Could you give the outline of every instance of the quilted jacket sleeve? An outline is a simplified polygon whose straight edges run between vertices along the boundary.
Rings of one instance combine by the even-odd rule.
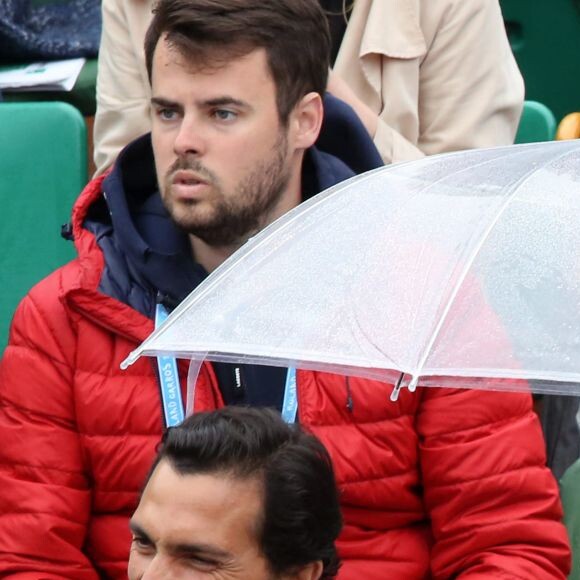
[[[426,155],[472,148],[488,147],[513,143],[522,110],[524,95],[524,83],[509,45],[498,0],[450,0],[446,2],[422,2],[422,10],[426,11],[424,18],[429,21],[430,46],[420,68],[419,104],[418,111],[420,128],[418,146]]]
[[[72,362],[75,356],[74,333],[66,312],[56,298],[62,271],[58,271],[31,291],[19,306],[13,321],[9,343],[0,365],[0,577],[15,580],[63,579],[94,580],[99,577],[82,551],[90,509],[90,491],[83,467],[83,458],[75,423]]]
[[[565,579],[569,570],[569,550],[566,532],[561,522],[561,508],[557,484],[545,464],[544,444],[538,420],[531,408],[531,398],[528,394],[427,388],[418,420],[421,465],[423,473],[425,503],[432,520],[432,529],[435,542],[432,552],[433,578],[458,578],[462,580],[517,579]]]

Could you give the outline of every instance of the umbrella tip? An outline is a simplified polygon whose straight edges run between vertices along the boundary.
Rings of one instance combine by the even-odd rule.
[[[402,388],[403,378],[404,374],[402,373],[401,373],[391,393],[390,398],[391,402],[397,402],[401,388]]]
[[[130,366],[135,363],[138,358],[140,357],[140,353],[137,351],[132,351],[127,358],[120,363],[120,366],[121,370],[125,370]]]
[[[411,393],[415,392],[418,382],[418,376],[411,376],[411,380],[406,384],[404,384],[408,381],[403,381],[405,374],[401,373],[397,382],[394,387],[390,397],[391,402],[397,402],[401,390],[405,385]]]

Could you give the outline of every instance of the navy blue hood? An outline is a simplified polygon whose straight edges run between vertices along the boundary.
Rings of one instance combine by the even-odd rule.
[[[94,233],[105,254],[106,267],[100,285],[100,290],[126,303],[147,316],[153,317],[155,300],[158,293],[169,308],[176,305],[208,275],[192,256],[188,236],[173,224],[160,199],[156,177],[150,135],[145,135],[126,147],[121,153],[112,171],[102,183],[107,207],[96,203],[84,225]],[[316,145],[305,152],[302,174],[303,200],[357,174],[381,166],[382,160],[364,127],[352,109],[340,100],[327,94],[324,101],[325,115],[322,131]]]

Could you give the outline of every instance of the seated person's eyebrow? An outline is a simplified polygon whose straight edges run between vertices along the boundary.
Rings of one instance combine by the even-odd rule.
[[[228,96],[224,96],[203,101],[203,106],[208,107],[233,106],[244,109],[251,109],[252,107],[247,102]]]
[[[224,561],[232,559],[233,555],[229,552],[204,543],[178,543],[170,546],[171,552],[181,556],[190,557],[199,557]],[[143,527],[133,520],[130,520],[129,527],[132,533],[137,537],[146,541],[151,541]]]
[[[136,522],[132,519],[129,522],[129,527],[131,532],[135,535],[139,537],[144,539],[149,540],[149,537],[145,530]]]
[[[150,100],[151,105],[156,107],[167,108],[178,110],[181,108],[181,105],[171,100],[160,97],[152,97]]]

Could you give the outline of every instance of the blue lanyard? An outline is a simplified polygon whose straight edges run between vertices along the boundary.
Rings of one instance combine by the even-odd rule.
[[[160,382],[163,407],[166,427],[173,427],[180,424],[184,419],[184,408],[182,400],[179,376],[175,357],[167,356],[159,356],[157,360]],[[168,316],[168,312],[162,304],[157,304],[156,310],[155,323],[156,328],[160,326]]]
[[[157,362],[159,373],[163,408],[166,426],[171,427],[178,425],[186,418],[181,394],[180,381],[175,357],[167,356],[159,356]],[[287,372],[282,409],[282,417],[286,423],[295,423],[298,408],[296,371],[295,367],[289,367]],[[155,328],[157,328],[168,318],[168,312],[162,304],[156,304]],[[193,401],[189,402],[193,411]]]
[[[294,423],[296,419],[298,405],[297,394],[297,390],[296,369],[289,366],[286,378],[282,411],[282,417],[285,422],[290,423]]]

